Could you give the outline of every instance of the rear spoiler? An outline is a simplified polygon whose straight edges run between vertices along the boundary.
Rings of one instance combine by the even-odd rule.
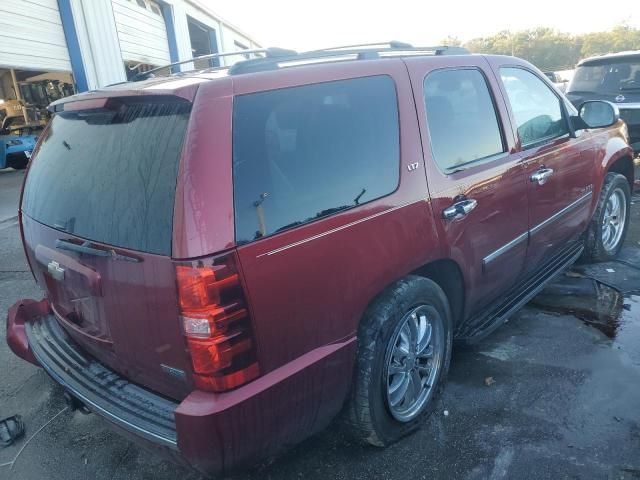
[[[154,96],[176,97],[193,102],[200,83],[207,80],[192,77],[188,78],[167,78],[143,83],[126,82],[109,87],[102,90],[95,90],[66,97],[55,101],[48,105],[47,110],[52,113],[64,111],[79,110],[104,107],[109,99],[121,97]]]
[[[103,108],[106,104],[109,98],[98,98],[92,99],[64,102],[57,101],[50,104],[47,108],[48,112],[55,113],[63,111],[84,110],[90,109]]]

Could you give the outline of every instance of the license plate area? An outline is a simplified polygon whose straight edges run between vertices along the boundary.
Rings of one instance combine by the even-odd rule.
[[[97,271],[62,253],[39,244],[35,250],[37,260],[42,271],[51,306],[58,318],[76,331],[97,341],[110,343],[111,336],[108,324],[103,317],[102,306],[101,277]]]

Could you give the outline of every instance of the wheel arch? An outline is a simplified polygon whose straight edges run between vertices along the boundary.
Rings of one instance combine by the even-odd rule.
[[[466,283],[462,270],[456,261],[450,258],[431,259],[426,263],[408,272],[387,285],[373,296],[365,307],[358,323],[360,326],[360,321],[375,301],[394,285],[397,282],[411,275],[427,278],[437,284],[443,291],[448,300],[452,315],[453,331],[455,332],[461,324],[464,318],[466,295]]]
[[[444,258],[429,262],[409,273],[411,274],[427,278],[435,282],[444,292],[449,302],[451,309],[454,331],[459,327],[463,320],[465,301],[465,281],[460,266],[453,260],[448,258]]]
[[[632,155],[625,152],[617,156],[612,158],[608,164],[606,168],[605,174],[611,172],[615,173],[619,173],[625,176],[630,185],[632,192],[633,190],[635,178],[634,165]]]

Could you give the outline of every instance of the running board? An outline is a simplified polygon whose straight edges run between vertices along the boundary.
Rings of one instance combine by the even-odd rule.
[[[576,242],[566,247],[556,254],[535,273],[506,293],[494,306],[487,309],[481,314],[465,322],[468,326],[463,327],[456,337],[456,341],[463,343],[472,344],[484,338],[504,323],[516,312],[540,292],[549,283],[556,277],[567,269],[580,257],[584,248],[582,242]]]

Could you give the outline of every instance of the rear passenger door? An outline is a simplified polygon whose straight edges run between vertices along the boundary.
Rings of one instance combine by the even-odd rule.
[[[521,65],[501,65],[497,69],[510,106],[522,165],[525,171],[529,204],[529,224],[530,234],[527,264],[529,271],[541,265],[570,240],[575,239],[584,231],[589,221],[593,198],[592,194],[596,163],[593,158],[594,150],[589,147],[587,135],[577,138],[571,134],[566,111],[573,108],[537,73]]]
[[[415,166],[422,163],[416,114],[405,64],[396,58],[376,61],[339,62],[316,69],[309,67],[234,77],[233,168],[236,240],[261,352],[269,352],[260,358],[261,371],[267,372],[319,347],[353,338],[366,305],[392,281],[405,275],[437,242],[429,208],[425,178]],[[331,402],[325,401],[320,408],[328,408]]]
[[[406,58],[413,86],[421,130],[427,178],[434,216],[438,221],[439,232],[448,249],[446,255],[456,261],[466,276],[466,316],[471,315],[513,286],[522,272],[527,249],[528,205],[524,172],[513,153],[514,140],[510,132],[507,113],[494,78],[484,57],[460,56],[448,56],[440,58]]]

